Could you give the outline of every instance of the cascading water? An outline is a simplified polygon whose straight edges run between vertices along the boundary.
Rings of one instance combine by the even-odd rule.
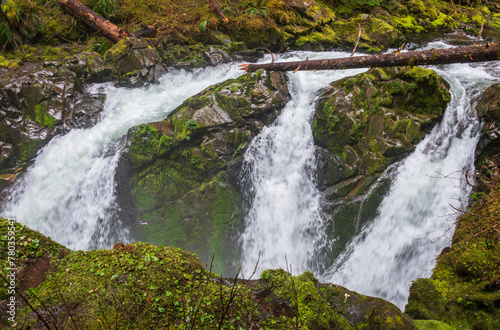
[[[474,153],[478,138],[478,123],[471,107],[472,97],[493,83],[496,79],[486,72],[482,67],[493,67],[495,64],[486,64],[475,68],[459,64],[446,66],[435,70],[451,84],[452,99],[441,123],[435,127],[417,147],[415,151],[400,164],[394,176],[392,185],[379,208],[377,218],[352,240],[347,249],[322,278],[326,281],[343,285],[360,293],[381,297],[394,303],[402,309],[406,303],[411,282],[417,278],[430,276],[436,257],[449,242],[454,229],[454,222],[458,215],[456,211],[466,205],[470,187],[466,184],[464,176],[466,170],[473,170]],[[443,45],[436,42],[435,48]]]
[[[242,257],[242,268],[247,276],[257,267],[257,274],[266,269],[286,266],[285,257],[296,273],[315,268],[311,263],[314,252],[325,242],[319,210],[319,193],[313,180],[316,168],[315,159],[315,150],[310,123],[310,119],[314,110],[314,100],[319,89],[323,88],[333,81],[341,78],[359,73],[366,70],[344,70],[332,72],[299,72],[289,75],[292,99],[283,110],[280,116],[274,124],[265,128],[253,141],[245,155],[242,174],[250,205],[246,220],[246,227],[241,237],[243,250]],[[292,61],[307,57],[311,59],[318,57],[322,58],[347,57],[348,53],[335,52],[327,54],[301,53],[299,57],[287,58]]]
[[[442,122],[397,169],[391,189],[379,209],[379,216],[354,239],[339,260],[321,260],[324,269],[333,264],[327,273],[317,275],[321,280],[341,284],[365,294],[382,296],[402,307],[406,299],[410,282],[419,277],[428,276],[436,256],[448,240],[445,236],[452,233],[454,217],[446,217],[453,211],[449,204],[460,209],[466,202],[467,188],[461,180],[449,178],[462,176],[464,170],[472,168],[474,150],[477,139],[472,132],[477,125],[470,113],[471,95],[486,88],[500,75],[494,64],[481,64],[474,68],[468,65],[452,65],[436,70],[450,82],[453,99]],[[120,226],[114,176],[123,146],[123,137],[132,126],[162,119],[185,99],[211,85],[242,74],[234,64],[199,70],[192,73],[173,71],[165,75],[158,84],[146,89],[119,89],[104,85],[93,87],[94,93],[105,92],[107,97],[101,121],[91,129],[76,130],[53,140],[40,152],[34,164],[12,188],[8,202],[2,209],[2,216],[15,219],[73,249],[105,247],[118,240],[127,241],[128,232]],[[249,205],[245,229],[241,237],[243,252],[242,266],[247,276],[253,269],[261,252],[258,271],[268,268],[285,267],[285,255],[295,274],[308,269],[315,270],[315,251],[328,242],[323,232],[319,209],[319,193],[314,184],[315,159],[310,120],[317,91],[335,80],[364,70],[301,72],[289,74],[292,100],[283,110],[276,123],[264,129],[253,141],[246,154],[243,169]],[[348,53],[302,53],[286,60],[348,56]]]
[[[101,121],[90,129],[73,130],[66,135],[52,140],[39,154],[34,164],[20,180],[12,187],[7,205],[3,207],[2,216],[20,221],[33,229],[38,230],[71,249],[87,249],[107,247],[117,241],[128,241],[128,231],[121,226],[117,216],[118,206],[116,202],[114,176],[123,145],[122,140],[129,128],[140,124],[162,119],[185,99],[211,85],[237,76],[241,74],[235,65],[222,65],[215,68],[211,68],[188,73],[184,71],[173,71],[162,77],[159,84],[146,89],[133,89],[115,88],[109,85],[95,86],[90,92],[105,92],[107,96]]]

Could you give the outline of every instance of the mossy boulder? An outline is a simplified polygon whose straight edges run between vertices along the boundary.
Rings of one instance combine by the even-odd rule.
[[[0,255],[1,259],[0,263],[2,276],[10,280],[15,278],[18,290],[24,292],[26,289],[36,287],[45,280],[46,273],[50,267],[52,260],[56,260],[65,256],[70,250],[49,238],[15,221],[0,218]],[[10,294],[8,285],[3,280],[0,289],[0,300],[9,299]]]
[[[132,177],[130,182],[132,202],[136,207],[137,218],[132,231],[135,238],[157,244],[177,246],[197,253],[203,262],[208,264],[214,254],[214,270],[233,273],[238,268],[239,252],[237,237],[243,221],[242,202],[236,186],[239,164],[250,141],[265,125],[272,122],[289,99],[286,76],[282,73],[269,73],[259,71],[251,75],[245,75],[208,88],[187,100],[177,108],[163,121],[146,124],[133,129],[129,133],[130,147],[121,166],[131,165]]]
[[[492,166],[486,173],[484,166],[479,176],[481,190],[472,195],[474,202],[470,210],[459,218],[452,240],[451,247],[445,248],[439,256],[430,279],[418,279],[411,285],[408,303],[404,311],[413,318],[421,320],[434,320],[443,322],[455,328],[478,329],[497,329],[500,325],[500,263],[500,245],[497,228],[500,218],[500,209],[498,208],[500,175],[497,166]]]
[[[172,329],[185,328],[208,329],[218,328],[229,329],[289,329],[293,328],[308,329],[414,329],[413,322],[392,304],[379,298],[364,296],[336,285],[320,283],[310,271],[297,276],[281,269],[264,271],[259,279],[241,280],[241,274],[235,278],[223,278],[203,266],[195,255],[177,248],[158,246],[140,242],[125,245],[117,242],[112,250],[71,251],[39,233],[10,220],[0,219],[0,240],[7,242],[13,233],[16,243],[15,262],[16,276],[13,282],[18,289],[15,324],[5,318],[0,320],[3,327],[11,326],[17,328],[38,328],[44,326],[44,322],[60,329],[69,324],[77,328],[91,329],[104,327],[131,328],[157,328]],[[7,243],[0,247],[4,275],[10,275]],[[10,299],[9,286],[2,286],[0,293],[3,299]],[[46,262],[42,272],[37,272],[41,260]],[[19,296],[19,291],[29,303],[30,307]]]
[[[485,90],[481,95],[475,104],[475,108],[482,123],[481,137],[477,147],[476,152],[479,156],[476,160],[476,164],[480,166],[484,165],[487,160],[495,159],[500,161],[500,146],[499,142],[500,134],[500,84],[494,84]]]
[[[376,68],[355,76],[336,81],[320,93],[312,121],[314,141],[318,148],[318,186],[324,195],[323,209],[327,225],[326,231],[330,237],[335,238],[335,246],[327,247],[329,258],[334,258],[345,246],[348,237],[353,237],[364,225],[375,217],[377,209],[390,184],[390,175],[380,176],[390,165],[406,156],[442,116],[451,97],[448,91],[448,84],[432,70],[416,67]]]

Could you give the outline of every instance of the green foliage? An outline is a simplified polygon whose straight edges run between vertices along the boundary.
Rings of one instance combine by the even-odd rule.
[[[97,13],[106,18],[109,18],[117,14],[118,10],[117,1],[115,0],[88,0],[85,2],[87,6]]]
[[[268,0],[257,0],[257,2],[249,1],[240,4],[240,8],[241,7],[245,9],[245,14],[248,15],[253,18],[255,14],[256,15],[261,15],[267,18],[269,11],[269,10],[266,5],[267,1]]]
[[[198,30],[199,28],[200,33],[202,33],[206,32],[207,28],[207,22],[208,24],[207,20],[203,20],[198,26]]]

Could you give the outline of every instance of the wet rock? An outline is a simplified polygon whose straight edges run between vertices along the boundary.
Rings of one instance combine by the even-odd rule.
[[[500,158],[500,84],[494,84],[484,91],[480,96],[475,105],[475,108],[482,123],[481,136],[476,149],[476,164],[480,166],[484,164],[487,159]]]
[[[377,207],[390,186],[390,174],[381,175],[390,165],[402,159],[412,151],[415,146],[441,117],[450,99],[448,84],[432,70],[415,67],[407,68],[372,69],[356,76],[337,81],[321,92],[313,118],[313,134],[317,149],[317,161],[318,165],[317,180],[319,189],[323,191],[322,206],[327,231],[333,246],[327,247],[329,258],[334,258],[344,247],[347,242],[346,237],[351,237],[376,216]]]
[[[196,252],[203,262],[210,263],[211,256],[215,255],[214,270],[232,273],[239,265],[231,263],[239,259],[239,249],[236,236],[241,228],[243,218],[242,201],[236,187],[230,183],[237,181],[239,163],[251,139],[276,115],[289,99],[286,76],[282,73],[270,73],[259,71],[254,74],[242,76],[211,87],[185,101],[164,120],[139,126],[129,132],[129,150],[124,156],[132,167],[131,192],[137,212],[138,219],[132,230],[137,239],[157,244],[178,246]],[[125,161],[119,166],[126,166]]]
[[[289,307],[292,315],[297,306],[300,312],[301,325],[310,329],[416,329],[412,320],[391,303],[379,298],[365,296],[340,286],[328,283],[320,283],[311,272],[307,271],[299,276],[293,276],[281,269],[275,270],[265,270],[260,277],[261,290],[259,300],[269,302],[280,302]],[[282,328],[293,328],[294,324],[289,318],[283,317],[278,321]]]

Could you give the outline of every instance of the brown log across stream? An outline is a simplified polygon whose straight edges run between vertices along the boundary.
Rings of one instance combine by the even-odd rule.
[[[293,62],[278,62],[263,64],[246,64],[240,65],[241,70],[245,70],[248,74],[262,68],[269,71],[290,71],[313,70],[336,70],[356,68],[378,67],[432,65],[459,63],[464,63],[490,61],[500,60],[500,43],[489,44],[442,49],[433,49],[420,51],[400,52],[395,52],[391,54],[379,54],[364,56],[330,59],[297,61]]]

